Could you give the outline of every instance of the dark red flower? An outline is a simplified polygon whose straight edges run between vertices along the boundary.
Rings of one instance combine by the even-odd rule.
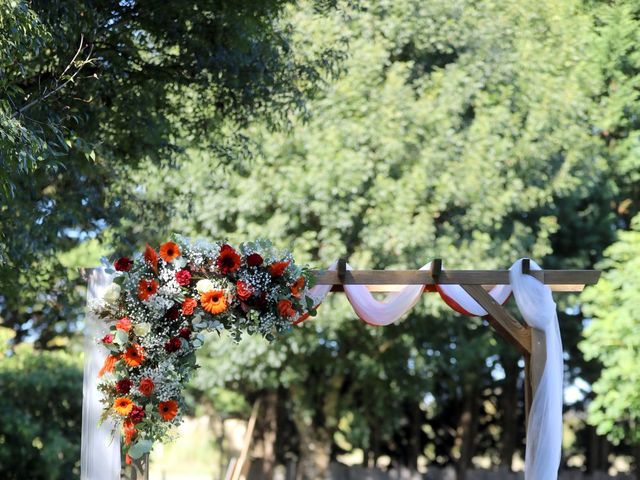
[[[101,341],[106,344],[110,344],[113,342],[114,336],[113,334],[108,334],[104,336]]]
[[[175,306],[170,307],[165,314],[165,319],[170,320],[168,321],[173,321],[177,320],[180,314],[180,309],[177,305],[173,305]]]
[[[134,405],[130,414],[129,415],[130,420],[135,424],[139,423],[141,421],[145,418],[145,413],[144,409],[140,406],[136,405]]]
[[[221,273],[225,275],[235,272],[240,266],[241,262],[240,255],[229,245],[226,244],[221,247],[220,253],[217,259],[217,265]]]
[[[241,300],[246,301],[250,298],[253,293],[253,289],[250,285],[240,279],[236,284],[236,289],[237,295]]]
[[[127,272],[130,271],[134,263],[132,260],[127,257],[122,257],[120,258],[114,262],[114,266],[115,270]]]
[[[185,327],[186,328],[181,328],[179,332],[179,336],[187,340],[189,340],[189,339],[191,335],[191,331],[190,329]]]
[[[262,265],[263,261],[264,261],[262,257],[257,253],[252,253],[246,259],[248,266],[255,267]]]
[[[130,391],[132,385],[132,381],[127,378],[125,378],[118,381],[115,386],[116,390],[119,394],[128,394]]]
[[[166,343],[164,347],[166,351],[166,352],[171,353],[178,351],[181,347],[181,342],[180,338],[176,337],[173,337]]]
[[[255,296],[251,298],[251,303],[253,307],[259,310],[263,310],[267,305],[267,301],[266,294],[265,292],[261,292],[260,294]]]
[[[191,274],[188,270],[184,269],[178,271],[175,275],[177,283],[182,286],[188,286],[190,282],[191,278]]]

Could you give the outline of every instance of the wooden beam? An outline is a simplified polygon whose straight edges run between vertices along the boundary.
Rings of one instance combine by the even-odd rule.
[[[403,289],[406,285],[379,285],[366,285],[368,290],[373,293],[390,293],[397,292]],[[584,291],[585,285],[548,285],[552,291],[559,292],[579,292]],[[331,290],[333,292],[344,292],[344,285],[334,285]],[[422,293],[436,293],[436,290],[432,289],[425,289]],[[490,290],[494,285],[482,285],[485,290]]]
[[[353,284],[358,285],[424,285],[447,284],[488,285],[509,284],[509,270],[442,270],[435,279],[430,270],[352,270],[344,272],[343,279],[339,278],[337,271],[321,270],[312,270],[311,274],[315,276],[316,284],[333,285]],[[591,270],[531,270],[530,275],[549,285],[558,285],[565,286],[574,285],[578,286],[591,285],[597,283],[601,271]]]
[[[461,287],[488,312],[487,319],[492,326],[504,337],[511,343],[515,345],[523,354],[527,355],[531,353],[531,332],[530,328],[525,326],[509,314],[505,308],[497,302],[479,285],[468,285],[462,284]]]

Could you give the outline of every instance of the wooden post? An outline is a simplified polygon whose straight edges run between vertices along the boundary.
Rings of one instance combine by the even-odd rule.
[[[528,430],[528,420],[533,398],[533,387],[531,367],[531,355],[524,353],[524,398],[525,420],[525,434]]]
[[[133,460],[131,466],[131,480],[149,480],[149,454],[147,453],[137,460]]]

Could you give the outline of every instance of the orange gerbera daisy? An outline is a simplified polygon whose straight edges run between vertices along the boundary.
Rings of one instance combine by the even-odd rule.
[[[113,407],[117,413],[123,416],[126,416],[130,414],[133,408],[133,402],[127,397],[119,397],[114,400]]]
[[[212,314],[218,314],[224,312],[227,308],[227,302],[225,296],[224,291],[220,290],[214,290],[203,293],[199,299],[203,308],[203,309]]]
[[[165,242],[160,247],[160,257],[165,261],[169,263],[173,261],[175,258],[179,257],[181,253],[179,247],[176,243],[172,242]]]
[[[178,410],[178,403],[174,400],[170,400],[168,401],[160,402],[158,406],[158,410],[160,414],[165,421],[169,421],[173,419],[176,415]]]
[[[149,264],[157,275],[158,256],[155,250],[147,243],[144,254],[144,258],[147,264]]]
[[[144,349],[140,344],[134,344],[127,348],[124,354],[124,360],[127,365],[131,367],[136,367],[142,364],[145,358]]]
[[[99,378],[103,376],[106,373],[110,373],[114,371],[116,362],[119,360],[119,356],[115,355],[108,355],[105,359],[103,366],[99,372],[98,375]]]
[[[300,298],[301,294],[301,290],[304,288],[305,284],[305,279],[302,275],[293,283],[295,284],[291,285],[290,290],[293,296],[297,298]]]
[[[146,300],[157,292],[158,286],[158,282],[155,280],[149,280],[143,279],[139,281],[138,290],[138,298],[143,301]]]

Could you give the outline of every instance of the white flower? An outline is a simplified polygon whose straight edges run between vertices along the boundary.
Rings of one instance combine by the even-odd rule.
[[[214,284],[208,279],[203,279],[199,281],[198,281],[196,285],[197,291],[201,294],[202,294],[209,291],[214,290]]]
[[[150,328],[150,324],[146,322],[142,322],[133,326],[133,330],[135,334],[142,337],[143,336],[147,335],[148,332],[149,334]]]
[[[113,303],[117,302],[120,296],[121,291],[121,287],[116,283],[112,283],[106,290],[103,297],[106,303]]]

